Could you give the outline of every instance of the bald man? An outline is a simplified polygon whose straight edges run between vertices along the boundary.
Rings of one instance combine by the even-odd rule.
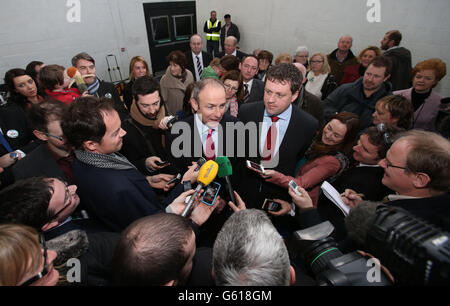
[[[237,49],[238,39],[233,36],[229,36],[225,38],[224,43],[224,51],[220,52],[218,56],[220,58],[221,58],[226,55],[233,55],[239,58],[240,62],[247,54],[244,53]]]
[[[212,59],[212,55],[208,52],[201,50],[203,49],[203,45],[201,36],[197,34],[193,34],[190,39],[190,51],[188,50],[185,54],[188,62],[186,68],[191,71],[194,77],[195,81],[199,81],[201,78],[201,74],[204,68],[206,68],[210,63]]]
[[[299,108],[315,117],[319,123],[319,127],[321,127],[323,123],[324,118],[323,111],[323,107],[320,99],[316,96],[305,89],[304,85],[306,81],[306,74],[307,70],[305,66],[300,63],[296,62],[292,64],[297,67],[298,70],[302,73],[303,79],[298,98],[292,104],[299,107]]]
[[[340,84],[343,74],[344,69],[348,66],[354,65],[358,64],[357,59],[354,55],[351,50],[353,39],[350,35],[343,35],[339,40],[337,46],[338,48],[336,49],[327,56],[328,60],[331,70],[331,74],[335,77],[337,84]]]

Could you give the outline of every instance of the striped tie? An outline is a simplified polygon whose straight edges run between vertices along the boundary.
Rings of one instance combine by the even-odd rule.
[[[199,76],[199,78],[201,78],[202,72],[202,66],[200,61],[199,56],[196,56],[197,62],[197,69]]]

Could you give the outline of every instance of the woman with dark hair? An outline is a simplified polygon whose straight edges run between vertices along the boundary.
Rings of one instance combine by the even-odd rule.
[[[360,126],[360,122],[357,115],[349,112],[342,112],[333,116],[325,126],[318,134],[310,147],[305,154],[305,162],[299,169],[295,177],[288,176],[274,170],[268,169],[261,175],[267,181],[288,189],[288,184],[292,179],[300,186],[308,191],[309,195],[312,199],[315,207],[317,204],[320,187],[324,180],[331,182],[346,169],[350,165],[349,158],[352,153],[352,148],[358,136]],[[290,212],[290,208],[284,212]]]
[[[32,77],[35,81],[37,85],[38,84],[39,78],[39,73],[40,69],[44,67],[45,65],[43,62],[39,61],[32,61],[27,65],[25,69],[26,73]]]
[[[129,71],[129,82],[125,86],[123,92],[123,100],[128,110],[130,111],[133,98],[132,95],[132,87],[136,79],[140,77],[145,75],[150,76],[149,68],[147,63],[143,57],[139,56],[135,56],[130,60]]]
[[[36,84],[34,80],[31,76],[27,74],[25,70],[20,68],[16,68],[8,71],[5,74],[4,80],[9,94],[9,98],[8,102],[13,102],[20,106],[26,111],[31,105],[43,101],[43,98],[38,94],[38,90]]]
[[[272,64],[273,59],[273,55],[270,51],[264,50],[263,50],[259,52],[257,57],[259,62],[259,70],[257,76],[256,74],[256,78],[260,79],[261,81],[265,81],[265,76],[267,71]]]
[[[160,82],[162,98],[165,102],[170,114],[174,114],[178,111],[182,109],[186,86],[195,81],[191,72],[186,69],[187,63],[186,55],[178,50],[170,52],[166,59],[169,63],[169,66],[162,77]]]
[[[405,97],[411,101],[414,111],[413,125],[412,128],[433,131],[437,131],[436,121],[441,104],[442,96],[432,90],[446,74],[446,63],[437,58],[421,61],[412,69],[412,81],[413,85],[411,88],[397,91],[394,92],[395,95],[400,95]]]
[[[228,113],[236,118],[238,115],[238,110],[244,97],[244,92],[243,81],[242,76],[240,72],[236,70],[232,70],[224,74],[221,79],[223,83],[225,88],[226,98],[228,105]]]

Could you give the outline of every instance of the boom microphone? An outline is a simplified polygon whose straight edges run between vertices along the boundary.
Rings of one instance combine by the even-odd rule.
[[[219,166],[215,161],[209,160],[201,166],[197,179],[198,184],[196,188],[194,193],[193,193],[181,215],[181,216],[186,217],[190,211],[191,208],[194,202],[196,197],[202,188],[210,184],[214,180],[217,175]]]
[[[83,93],[89,90],[83,78],[80,73],[76,68],[72,66],[67,69],[67,74],[70,78],[74,78],[80,93]]]
[[[359,244],[363,246],[366,242],[366,238],[367,234],[375,219],[376,211],[378,206],[382,205],[382,202],[377,202],[365,201],[350,209],[349,215],[345,219],[345,224],[349,238],[350,238]]]
[[[232,186],[230,177],[232,174],[232,166],[230,161],[228,157],[226,156],[220,156],[215,159],[215,161],[219,166],[218,175],[216,175],[220,178],[224,177],[226,181],[226,188],[232,202],[236,205],[237,205]]]

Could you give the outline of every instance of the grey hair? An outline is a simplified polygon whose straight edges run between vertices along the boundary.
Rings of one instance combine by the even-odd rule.
[[[282,238],[275,228],[265,212],[257,209],[246,209],[233,214],[226,222],[219,233],[214,244],[213,253],[213,262],[215,281],[217,286],[288,286],[290,282],[290,263],[287,249]]]
[[[296,55],[300,52],[305,52],[303,51],[309,52],[307,47],[305,46],[298,46],[295,52],[295,56]]]
[[[237,45],[238,41],[236,37],[232,36],[228,36],[224,39],[226,40],[229,39],[227,40],[232,40],[234,45]]]
[[[83,59],[84,60],[91,62],[95,65],[95,61],[94,58],[87,53],[85,52],[81,52],[73,57],[71,61],[72,65],[72,66],[76,67],[79,60]]]

